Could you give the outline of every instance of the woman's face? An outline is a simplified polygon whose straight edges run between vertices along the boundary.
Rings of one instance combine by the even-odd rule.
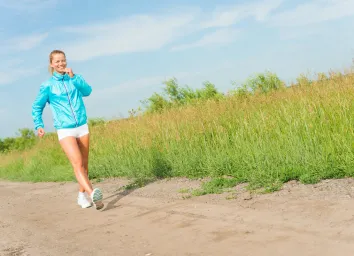
[[[52,57],[51,67],[58,73],[62,73],[61,74],[65,73],[66,65],[66,59],[64,55],[62,54],[54,54]]]

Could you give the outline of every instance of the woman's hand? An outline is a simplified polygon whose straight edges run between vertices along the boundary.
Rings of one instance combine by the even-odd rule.
[[[41,138],[44,136],[45,132],[43,128],[40,128],[36,131],[38,132],[38,136]]]
[[[71,68],[66,68],[65,71],[71,78],[75,75],[74,74]]]

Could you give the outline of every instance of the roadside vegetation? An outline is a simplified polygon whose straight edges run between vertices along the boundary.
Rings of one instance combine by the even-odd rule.
[[[219,92],[214,84],[206,82],[198,89],[179,85],[177,79],[165,81],[162,93],[155,93],[150,97],[142,101],[142,106],[130,112],[130,117],[122,120],[105,121],[101,119],[90,120],[91,135],[90,168],[90,178],[125,177],[134,179],[134,184],[143,185],[149,180],[173,177],[210,178],[199,190],[192,192],[196,195],[221,192],[240,183],[248,183],[248,188],[252,190],[261,189],[265,192],[277,191],[285,181],[298,180],[303,183],[316,183],[323,179],[353,177],[354,171],[354,146],[353,142],[354,112],[354,73],[350,71],[322,73],[311,79],[302,75],[292,84],[285,84],[276,74],[269,72],[254,75],[241,84],[233,84],[233,88],[226,93]],[[50,134],[41,140],[37,138],[31,130],[23,129],[17,138],[7,138],[0,141],[0,178],[11,180],[28,181],[70,181],[75,179],[71,167],[60,148],[55,134]]]

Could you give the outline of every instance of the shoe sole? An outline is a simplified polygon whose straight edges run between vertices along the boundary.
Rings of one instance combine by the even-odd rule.
[[[86,197],[85,196],[86,202],[87,203],[80,203],[80,199],[78,198],[77,204],[82,208],[88,208],[92,207],[92,203],[88,201]]]
[[[82,205],[84,204],[77,204],[82,208],[88,208],[92,207],[92,204]]]
[[[100,189],[96,188],[97,189],[94,189],[92,193],[92,197],[91,197],[97,211],[98,210],[103,209],[104,205],[102,201],[103,197],[102,193]]]

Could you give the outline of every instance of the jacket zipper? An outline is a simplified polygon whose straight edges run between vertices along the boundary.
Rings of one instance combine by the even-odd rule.
[[[78,125],[78,123],[72,107],[71,101],[70,100],[68,91],[66,85],[64,81],[64,77],[62,80],[64,86],[66,90],[67,95],[70,107],[71,107],[71,110],[76,123],[76,128]]]

